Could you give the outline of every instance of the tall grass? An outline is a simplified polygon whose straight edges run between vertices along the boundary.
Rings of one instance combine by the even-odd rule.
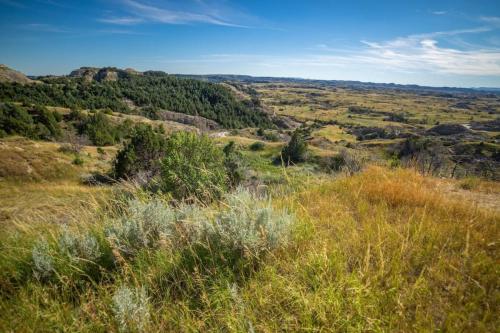
[[[50,225],[30,227],[31,220],[18,224],[16,230],[2,233],[0,259],[0,331],[58,331],[274,332],[280,331],[345,332],[368,331],[400,332],[417,331],[456,331],[487,332],[497,330],[500,295],[498,289],[498,244],[500,215],[496,212],[453,200],[438,189],[441,180],[422,176],[412,171],[369,167],[354,176],[303,184],[297,191],[270,189],[274,199],[258,197],[242,189],[209,207],[190,205],[169,206],[160,198],[135,197],[109,205],[116,208],[104,215],[83,215],[78,223],[71,223],[66,227]]]

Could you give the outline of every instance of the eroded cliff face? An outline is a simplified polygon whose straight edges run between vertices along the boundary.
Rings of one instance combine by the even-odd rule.
[[[95,81],[101,82],[108,81],[116,81],[121,78],[125,78],[131,75],[142,75],[142,73],[130,68],[124,70],[111,67],[100,68],[92,67],[82,67],[78,69],[71,72],[69,76],[77,78],[82,78],[88,82]]]

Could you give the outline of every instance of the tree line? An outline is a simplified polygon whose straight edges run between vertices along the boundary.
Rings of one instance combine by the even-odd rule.
[[[197,80],[179,78],[167,74],[154,72],[141,75],[131,75],[116,81],[90,82],[86,81],[82,78],[52,77],[43,78],[41,83],[37,84],[23,85],[16,83],[0,83],[0,101],[17,102],[41,105],[94,110],[99,109],[107,109],[124,113],[140,112],[129,107],[126,100],[132,101],[140,109],[144,107],[154,108],[156,113],[147,112],[146,116],[161,116],[161,110],[166,110],[204,117],[215,121],[226,128],[258,127],[271,127],[272,123],[266,113],[263,112],[255,100],[244,101],[238,100],[228,88],[221,85]]]

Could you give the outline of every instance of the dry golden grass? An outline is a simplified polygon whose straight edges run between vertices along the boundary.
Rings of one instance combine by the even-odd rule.
[[[71,216],[77,216],[83,211],[88,210],[92,203],[96,201],[101,201],[110,194],[111,189],[104,187],[93,187],[82,185],[75,181],[59,181],[55,182],[32,182],[22,184],[18,182],[0,182],[0,201],[2,204],[0,208],[0,222],[5,226],[7,222],[23,222],[27,221],[42,222],[61,222]]]
[[[116,147],[104,147],[105,155],[99,154],[96,147],[83,147],[80,155],[84,162],[84,166],[76,166],[72,164],[75,154],[67,154],[59,151],[61,143],[34,141],[16,136],[0,140],[0,203],[0,222],[47,221],[59,221],[69,214],[77,214],[88,207],[87,203],[100,199],[108,194],[110,190],[104,187],[91,187],[80,184],[80,177],[92,171],[105,172],[109,169],[110,162],[116,152]]]
[[[53,142],[35,141],[20,137],[8,137],[0,140],[0,180],[5,181],[37,181],[78,180],[80,175],[86,173],[93,171],[105,172],[109,169],[110,163],[117,151],[117,147],[103,147],[104,155],[98,153],[97,147],[89,146],[84,146],[79,154],[84,163],[82,166],[76,166],[72,163],[75,157],[74,153],[64,153],[59,150],[64,144]]]
[[[423,177],[409,170],[388,171],[378,167],[371,167],[360,175],[306,188],[294,198],[284,198],[283,205],[295,207],[300,219],[307,222],[296,247],[280,255],[276,262],[259,274],[248,291],[248,302],[258,301],[255,311],[258,330],[270,332],[280,329],[293,331],[312,330],[322,327],[332,331],[464,331],[485,332],[495,330],[498,324],[496,313],[499,307],[498,280],[498,239],[500,235],[500,215],[496,212],[449,198],[436,186],[441,180]],[[279,320],[270,314],[280,313]]]

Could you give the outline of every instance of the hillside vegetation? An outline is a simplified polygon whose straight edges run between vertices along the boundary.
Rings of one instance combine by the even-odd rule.
[[[89,80],[82,77],[63,77],[55,78],[49,77],[42,80],[43,84],[34,84],[24,85],[7,82],[0,83],[0,100],[50,106],[90,109],[110,109],[116,112],[130,113],[134,112],[143,114],[154,119],[161,119],[162,110],[165,110],[199,116],[213,120],[225,127],[233,128],[262,126],[267,127],[272,125],[268,115],[250,101],[245,102],[237,99],[229,89],[222,85],[195,80],[177,78],[161,72],[147,72],[142,75],[126,73],[113,80]]]

